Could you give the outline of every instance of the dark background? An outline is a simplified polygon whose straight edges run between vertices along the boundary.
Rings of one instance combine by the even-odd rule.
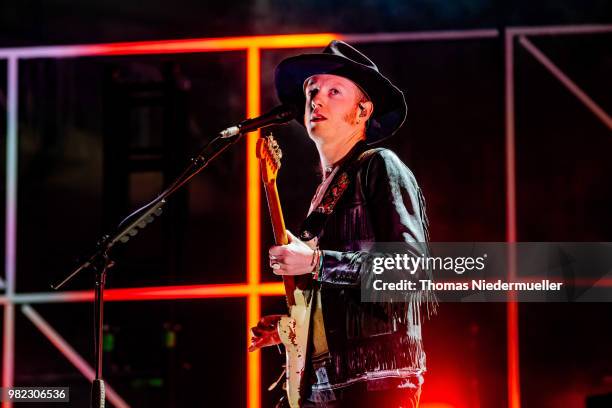
[[[406,93],[410,116],[401,131],[384,145],[395,150],[414,172],[426,196],[433,241],[505,241],[505,194],[503,30],[506,26],[612,23],[612,3],[605,1],[486,2],[482,1],[265,1],[218,3],[189,1],[155,2],[6,1],[0,4],[0,47],[267,34],[332,32],[345,33],[499,28],[502,36],[493,39],[358,45]],[[17,292],[46,292],[50,281],[68,271],[77,255],[85,253],[98,237],[130,210],[150,199],[216,131],[242,119],[246,108],[245,55],[242,51],[182,55],[28,60],[20,62]],[[518,241],[610,241],[612,193],[612,134],[605,126],[517,43],[515,62]],[[244,347],[245,305],[244,299],[203,299],[194,301],[108,302],[105,316],[108,350],[105,354],[105,378],[133,406],[245,406],[246,363]],[[202,173],[171,203],[166,214],[116,255],[118,265],[109,275],[109,288],[238,282],[245,281],[245,154],[242,142]],[[524,407],[584,407],[586,395],[612,392],[612,304],[520,304],[520,353],[522,402]],[[504,304],[442,304],[438,316],[425,324],[429,369],[422,399],[424,403],[445,403],[453,407],[506,407],[506,329]],[[531,40],[606,111],[612,113],[612,34],[535,37]],[[87,404],[89,384],[17,309],[16,324],[16,385],[70,385],[74,407]],[[284,153],[279,188],[289,229],[296,230],[304,215],[317,181],[317,152],[296,123],[274,131]],[[33,305],[79,353],[92,362],[90,303]],[[272,68],[285,57],[308,50],[262,51],[262,111],[277,104],[272,85]],[[264,390],[278,375],[282,357],[272,349],[263,351],[262,403],[268,407],[278,395]],[[262,298],[262,313],[283,313],[283,298]],[[0,61],[1,110],[6,111],[6,62]],[[272,243],[269,222],[262,216],[263,248]],[[84,275],[70,285],[69,290],[89,288],[90,278]],[[0,154],[5,157],[5,132],[1,132]],[[263,281],[276,279],[263,268]]]

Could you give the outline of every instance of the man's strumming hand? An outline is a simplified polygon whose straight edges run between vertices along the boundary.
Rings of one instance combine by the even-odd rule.
[[[248,349],[249,353],[264,347],[280,344],[281,342],[277,329],[278,323],[280,319],[283,315],[268,315],[262,317],[256,326],[251,328],[251,335],[252,333],[251,343]]]

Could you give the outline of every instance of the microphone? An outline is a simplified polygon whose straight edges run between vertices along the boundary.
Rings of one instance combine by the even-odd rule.
[[[255,118],[245,120],[239,124],[228,128],[220,132],[221,138],[226,138],[234,136],[240,133],[246,133],[275,124],[284,124],[295,118],[297,114],[297,110],[295,106],[291,105],[279,105],[268,112]]]

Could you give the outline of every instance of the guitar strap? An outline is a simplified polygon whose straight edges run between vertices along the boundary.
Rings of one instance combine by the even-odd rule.
[[[336,205],[349,185],[351,180],[356,173],[361,163],[378,151],[382,150],[382,148],[375,148],[364,151],[359,154],[355,153],[345,163],[336,174],[317,207],[312,211],[302,224],[300,229],[299,238],[303,241],[309,241],[315,237],[319,238],[326,224]],[[357,155],[356,160],[353,156]]]

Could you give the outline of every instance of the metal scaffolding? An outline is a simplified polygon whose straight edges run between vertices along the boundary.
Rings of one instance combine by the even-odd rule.
[[[93,369],[50,324],[43,319],[31,305],[36,304],[93,301],[93,291],[72,291],[60,293],[17,293],[16,288],[16,267],[18,136],[18,76],[19,62],[27,59],[156,54],[193,53],[219,51],[242,51],[246,52],[247,78],[246,117],[254,117],[260,115],[260,54],[262,50],[314,47],[324,47],[331,39],[340,39],[352,43],[389,43],[393,42],[497,39],[501,36],[497,29],[359,34],[316,34],[215,38],[104,44],[15,48],[0,49],[0,59],[7,60],[7,110],[5,268],[4,293],[0,298],[4,309],[2,387],[12,386],[14,381],[15,307],[19,309],[50,342],[90,381],[94,378]],[[174,286],[110,289],[106,291],[105,301],[135,301],[232,297],[246,298],[245,356],[247,363],[246,391],[248,408],[261,407],[260,382],[260,352],[246,353],[249,340],[249,328],[256,325],[260,317],[260,296],[280,296],[284,294],[282,283],[261,283],[260,259],[261,253],[259,216],[260,212],[260,185],[258,165],[254,152],[257,132],[247,136],[247,216],[246,281],[239,284]],[[516,212],[514,61],[515,39],[523,47],[589,109],[601,121],[612,131],[612,118],[565,74],[540,50],[531,43],[529,37],[540,36],[612,33],[612,25],[586,25],[580,26],[532,27],[509,27],[504,32],[505,66],[506,241],[517,242]],[[507,308],[508,407],[520,408],[518,316],[518,303],[509,302]],[[116,407],[130,406],[107,384],[108,400]],[[10,402],[4,402],[2,407],[11,407]]]

